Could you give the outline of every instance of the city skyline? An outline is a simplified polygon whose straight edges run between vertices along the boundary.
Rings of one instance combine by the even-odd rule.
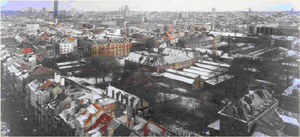
[[[300,80],[299,76],[300,56],[300,19],[299,0],[260,0],[228,1],[214,0],[209,1],[199,0],[88,0],[59,0],[5,1],[1,0],[1,8],[1,122],[1,136],[78,136],[82,137],[145,136],[181,136],[185,137],[210,136],[299,136],[300,123],[299,118],[299,104]]]
[[[82,1],[69,0],[71,1],[63,0],[59,0],[59,10],[71,10],[72,7],[78,11],[118,11],[120,6],[128,5],[131,11],[193,11],[202,11],[206,12],[211,11],[214,7],[216,10],[216,12],[223,11],[246,11],[250,8],[254,11],[289,11],[293,8],[294,10],[299,11],[299,7],[300,3],[297,1],[267,1],[269,0],[261,1],[227,1],[213,0],[215,1],[192,0],[186,1],[174,0],[152,1],[145,0],[143,1],[108,1],[90,0]],[[1,1],[1,10],[22,10],[22,8],[26,8],[31,7],[39,9],[46,7],[48,11],[53,11],[53,1],[20,1]]]

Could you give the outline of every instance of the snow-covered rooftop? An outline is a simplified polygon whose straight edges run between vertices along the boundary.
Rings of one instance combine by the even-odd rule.
[[[167,72],[166,71],[163,75],[164,77],[179,81],[181,81],[189,84],[193,84],[194,80],[186,77],[174,74]]]

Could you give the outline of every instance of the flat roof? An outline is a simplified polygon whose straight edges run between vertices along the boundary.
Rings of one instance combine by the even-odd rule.
[[[68,62],[65,62],[57,63],[57,66],[60,66],[72,64],[79,63],[78,61],[72,61]]]

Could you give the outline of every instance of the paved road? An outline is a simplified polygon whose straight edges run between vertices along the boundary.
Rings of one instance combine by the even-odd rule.
[[[18,104],[16,100],[9,92],[4,89],[5,90],[1,90],[1,121],[4,121],[8,123],[10,127],[11,135],[14,136],[31,136],[40,135],[35,132],[33,132],[33,129],[35,129],[40,126],[31,118],[29,113],[26,113],[24,105],[22,105]],[[23,119],[19,116],[24,115]]]

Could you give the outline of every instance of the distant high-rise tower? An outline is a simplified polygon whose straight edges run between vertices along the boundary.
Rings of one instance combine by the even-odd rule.
[[[183,19],[183,13],[181,13],[183,12],[179,13],[179,19]]]
[[[43,7],[42,10],[43,13],[46,13],[46,7]]]
[[[31,7],[29,7],[28,10],[29,13],[32,13],[33,12],[33,8]]]
[[[119,8],[120,15],[127,16],[125,15],[129,15],[130,11],[129,10],[129,6],[127,5],[125,6],[123,6]]]
[[[212,9],[212,13],[215,13],[216,12],[216,8],[213,7]]]
[[[129,6],[127,4],[125,7],[125,15],[128,15],[129,13]]]
[[[58,18],[58,0],[54,0],[54,18]]]

